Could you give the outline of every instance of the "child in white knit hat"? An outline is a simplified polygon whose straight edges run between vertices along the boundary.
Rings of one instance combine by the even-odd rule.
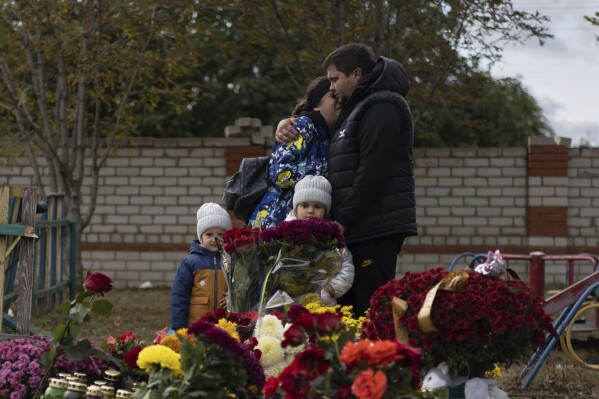
[[[219,305],[227,290],[227,283],[221,270],[222,259],[216,242],[216,238],[221,238],[224,233],[232,228],[232,222],[228,213],[219,205],[215,203],[204,203],[197,212],[197,240],[192,241],[189,254],[181,262],[175,274],[171,295],[171,329],[176,330],[187,326],[198,320],[200,316],[209,311],[215,310]]]
[[[307,175],[296,184],[293,199],[293,209],[287,216],[286,220],[305,219],[312,217],[322,219],[327,218],[330,210],[332,187],[326,178],[322,176]],[[353,283],[355,271],[351,252],[346,248],[342,249],[343,260],[341,269],[327,283],[321,291],[321,303],[326,306],[333,306],[337,304],[336,299],[345,294],[351,287]]]

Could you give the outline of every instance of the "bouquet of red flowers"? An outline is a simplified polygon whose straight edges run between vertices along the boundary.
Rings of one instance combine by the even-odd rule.
[[[300,302],[305,295],[319,293],[326,281],[340,269],[343,255],[337,250],[345,245],[337,223],[321,219],[311,218],[304,220],[283,221],[279,226],[265,229],[233,229],[223,234],[224,248],[232,257],[232,291],[230,309],[235,312],[240,312],[257,309],[262,303],[267,309]]]
[[[308,344],[297,354],[291,363],[277,376],[269,377],[264,387],[265,398],[272,398],[278,393],[284,393],[286,398],[320,398],[325,397],[341,399],[354,397],[366,399],[397,398],[401,397],[406,399],[418,397],[414,390],[419,383],[420,350],[414,348],[407,344],[401,344],[394,339],[386,340],[354,342],[356,331],[345,327],[340,313],[329,311],[322,313],[310,313],[307,309],[296,305],[291,308],[288,314],[293,323],[284,333],[283,347],[303,345],[308,339]]]
[[[268,270],[267,269],[266,260],[263,255],[258,249],[258,244],[260,229],[245,228],[243,229],[232,229],[228,231],[223,235],[224,247],[225,251],[231,255],[231,262],[232,287],[230,287],[230,309],[234,312],[241,312],[256,309],[260,296],[260,288]]]
[[[427,370],[444,361],[448,364],[453,375],[476,376],[493,369],[495,363],[509,363],[525,359],[543,342],[548,332],[554,332],[550,318],[542,308],[543,299],[534,295],[522,281],[516,280],[501,281],[488,278],[474,272],[463,272],[462,286],[454,291],[438,289],[430,308],[430,318],[434,331],[423,332],[421,312],[427,295],[436,285],[454,275],[440,268],[420,273],[406,273],[402,279],[391,281],[377,290],[371,300],[371,307],[367,315],[369,320],[363,324],[362,337],[369,339],[389,339],[395,336],[397,327],[405,328],[411,343],[423,349],[423,359]],[[406,301],[407,307],[395,326],[392,308],[394,297]]]
[[[269,274],[265,280],[262,296],[264,309],[270,309],[292,304],[305,303],[310,296],[318,295],[323,287],[330,278],[341,269],[342,257],[339,249],[344,246],[344,239],[337,224],[323,219],[310,218],[303,220],[292,220],[283,222],[274,228],[263,230],[260,239],[260,246],[269,256],[270,263]]]

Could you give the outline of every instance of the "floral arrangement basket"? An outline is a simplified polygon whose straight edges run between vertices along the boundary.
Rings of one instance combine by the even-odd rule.
[[[547,332],[555,333],[550,318],[542,308],[543,299],[535,296],[523,282],[518,280],[503,281],[492,279],[471,271],[460,272],[462,281],[456,290],[438,289],[431,303],[429,293],[445,280],[454,280],[455,275],[439,268],[421,273],[406,273],[403,278],[391,281],[378,289],[371,299],[371,306],[361,333],[363,339],[389,339],[407,334],[412,345],[422,348],[422,355],[425,368],[430,369],[442,362],[448,363],[452,375],[477,376],[493,369],[495,363],[509,364],[527,358],[537,346],[543,343]],[[403,312],[396,313],[394,322],[393,308],[403,301],[404,307]],[[429,308],[428,320],[423,319],[422,308]]]

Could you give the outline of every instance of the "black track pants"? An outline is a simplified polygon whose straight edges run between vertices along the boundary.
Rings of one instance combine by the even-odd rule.
[[[349,244],[348,247],[352,253],[355,270],[355,276],[353,285],[348,292],[339,299],[339,304],[344,306],[351,305],[353,306],[356,317],[362,316],[370,306],[369,301],[374,292],[382,285],[395,278],[397,257],[402,247],[404,240],[403,236],[393,235],[395,236],[382,237],[367,241]]]

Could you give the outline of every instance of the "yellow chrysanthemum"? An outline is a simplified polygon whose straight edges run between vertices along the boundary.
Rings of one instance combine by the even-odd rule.
[[[175,332],[176,334],[177,335],[181,337],[186,337],[188,335],[187,328],[180,328]]]
[[[193,347],[195,346],[197,342],[197,338],[193,335],[189,335],[188,333],[188,329],[186,328],[180,328],[175,332],[176,336],[177,336],[190,342],[191,346]]]
[[[139,354],[137,363],[140,368],[149,372],[154,367],[170,369],[175,376],[179,376],[182,374],[180,360],[180,355],[167,346],[161,345],[154,345],[144,348]]]
[[[492,378],[499,380],[502,376],[501,368],[495,362],[493,370],[485,372],[485,377]]]
[[[172,335],[168,335],[161,339],[162,340],[158,343],[171,349],[176,353],[180,353],[181,349],[181,343],[179,338],[176,333]]]
[[[259,319],[255,328],[255,336],[260,339],[260,338],[265,336],[277,338],[277,339],[281,340],[283,337],[284,328],[282,323],[276,316],[272,315],[266,315]]]
[[[284,359],[285,352],[281,346],[281,341],[278,339],[271,336],[264,336],[259,339],[256,349],[259,349],[262,353],[260,358],[260,362],[264,368],[271,367],[281,363]]]
[[[238,341],[240,341],[240,337],[237,331],[237,323],[232,322],[223,318],[218,321],[218,322],[215,326],[220,328],[225,331],[232,337]]]
[[[320,314],[328,312],[338,313],[342,313],[342,321],[345,326],[347,331],[353,330],[357,332],[357,336],[358,335],[363,323],[366,321],[366,317],[362,316],[356,320],[354,317],[352,312],[353,306],[342,306],[338,305],[334,306],[322,306],[319,301],[314,301],[316,302],[311,302],[305,305],[306,309],[311,313],[316,314]]]
[[[362,316],[357,319],[354,318],[352,311],[353,307],[351,306],[342,306],[339,312],[342,314],[342,321],[346,327],[347,331],[353,330],[357,331],[357,336],[367,318],[364,316]]]
[[[321,296],[317,293],[310,293],[303,295],[300,299],[300,304],[305,307],[306,307],[310,304],[315,303],[319,303],[320,297]],[[298,284],[297,287],[302,287],[302,286]]]
[[[305,307],[310,313],[316,314],[320,314],[324,313],[329,312],[337,313],[340,306],[339,305],[331,306],[322,306],[319,301],[320,300],[316,300],[306,304]]]

